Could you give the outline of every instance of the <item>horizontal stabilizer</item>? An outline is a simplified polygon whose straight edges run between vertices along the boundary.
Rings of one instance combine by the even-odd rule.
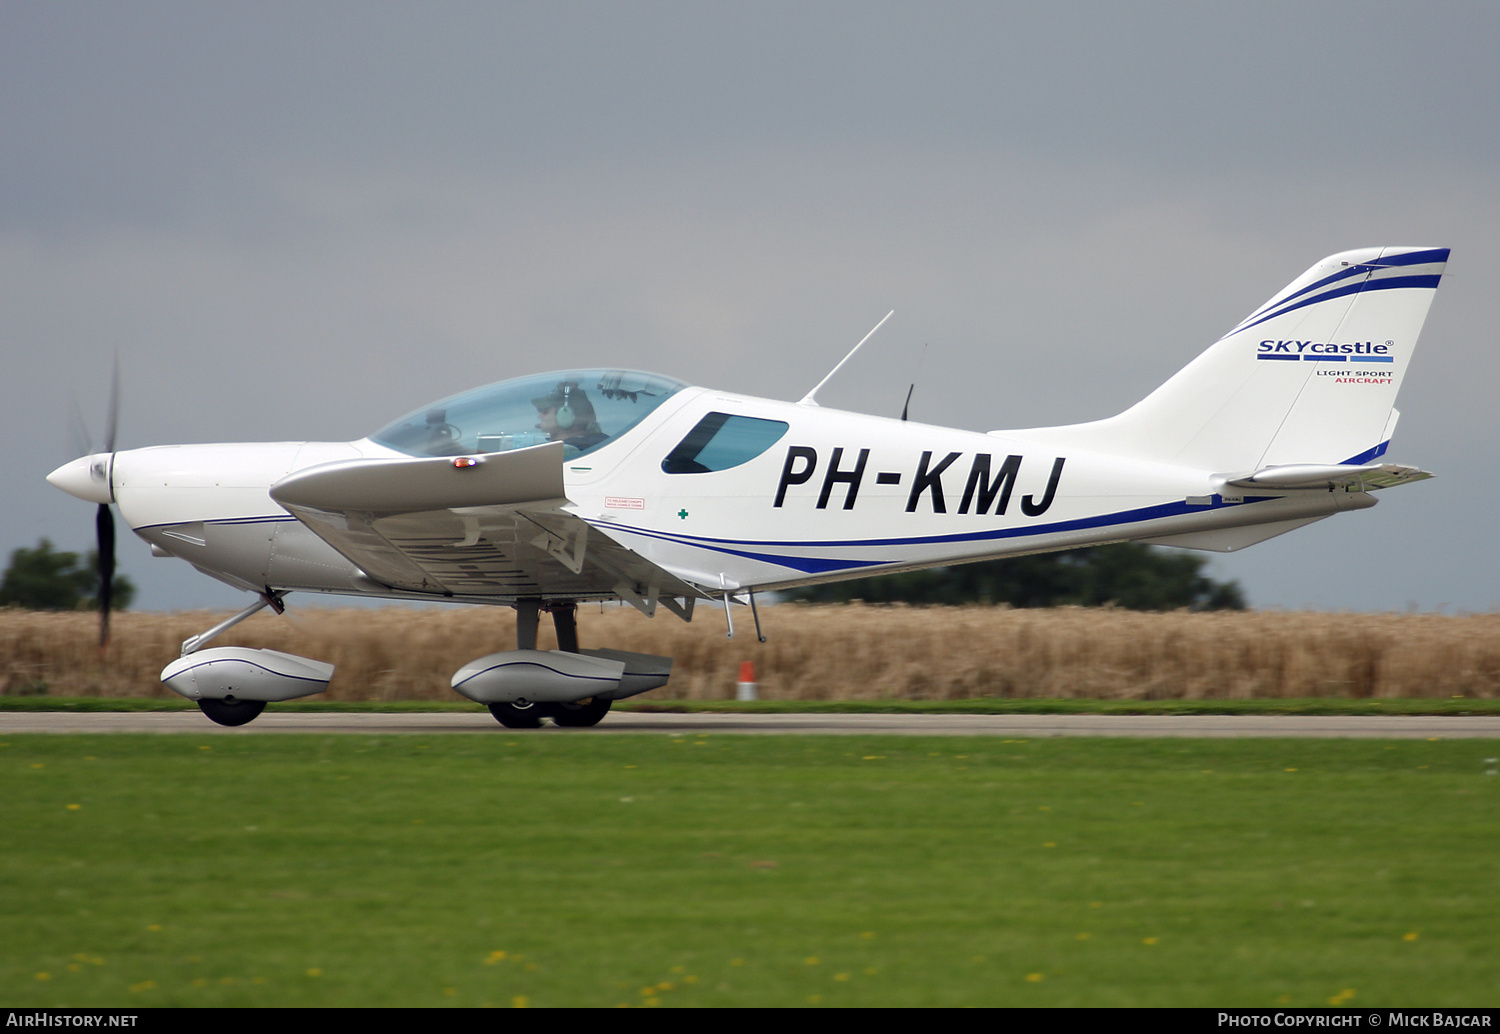
[[[361,459],[322,464],[290,475],[270,487],[271,497],[289,509],[310,508],[331,512],[348,511],[394,514],[482,506],[501,506],[564,500],[562,468],[564,445],[557,442],[520,450],[471,456],[377,460]]]
[[[1266,467],[1251,474],[1226,479],[1225,484],[1236,487],[1280,490],[1301,489],[1316,489],[1331,490],[1339,488],[1367,491],[1380,489],[1427,479],[1435,475],[1414,467],[1391,464],[1339,465],[1308,464],[1285,464]]]

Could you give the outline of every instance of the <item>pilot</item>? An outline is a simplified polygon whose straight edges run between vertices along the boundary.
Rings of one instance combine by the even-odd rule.
[[[599,426],[593,406],[586,394],[575,382],[560,382],[552,393],[530,400],[540,416],[536,427],[548,436],[549,441],[563,441],[569,450],[586,451],[606,441],[608,437]],[[569,451],[570,456],[578,453]]]

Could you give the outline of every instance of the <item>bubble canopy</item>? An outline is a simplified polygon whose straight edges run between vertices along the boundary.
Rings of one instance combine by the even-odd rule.
[[[507,451],[555,441],[564,441],[568,458],[594,451],[629,431],[669,397],[688,385],[659,375],[625,370],[586,369],[563,371],[495,383],[433,402],[380,429],[369,437],[377,443],[414,456],[453,456]]]

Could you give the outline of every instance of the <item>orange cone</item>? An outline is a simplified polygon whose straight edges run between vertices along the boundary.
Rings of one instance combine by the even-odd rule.
[[[758,686],[756,682],[754,663],[750,661],[743,661],[740,667],[739,680],[737,686],[736,699],[742,701],[753,701],[758,699]]]

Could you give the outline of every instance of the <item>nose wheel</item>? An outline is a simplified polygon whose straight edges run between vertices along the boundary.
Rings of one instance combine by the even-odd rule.
[[[254,700],[202,699],[197,701],[201,711],[210,719],[218,724],[231,727],[244,725],[260,715],[266,706],[266,701]]]

